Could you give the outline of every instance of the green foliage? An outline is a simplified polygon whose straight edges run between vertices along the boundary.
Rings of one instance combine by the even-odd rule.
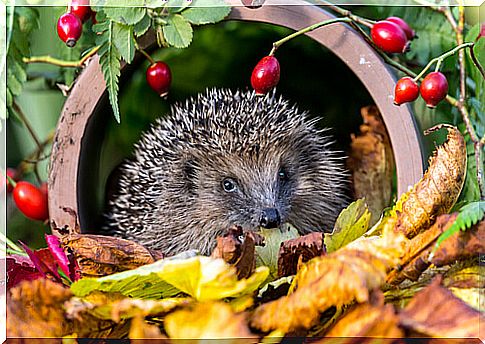
[[[437,241],[434,251],[439,247],[442,242],[456,233],[460,231],[464,231],[468,229],[482,220],[485,214],[485,201],[476,201],[468,204],[462,207],[459,211],[459,213],[454,222],[446,231],[441,234]]]
[[[96,40],[96,44],[100,46],[98,53],[100,57],[100,63],[108,91],[110,102],[112,106],[114,115],[117,122],[120,122],[120,117],[118,101],[118,80],[120,75],[121,55],[114,43],[114,27],[116,23],[111,20],[107,19],[104,21],[94,26],[94,29],[101,33]]]
[[[18,96],[22,91],[23,85],[27,80],[26,65],[22,59],[26,57],[30,56],[30,36],[31,32],[39,27],[39,15],[36,9],[28,7],[17,7],[7,6],[7,52],[6,65],[2,69],[2,75],[6,75],[3,73],[6,69],[7,88],[6,93],[6,99],[8,112],[12,112],[14,97]]]
[[[364,199],[360,199],[352,203],[341,212],[336,221],[333,232],[330,234],[325,234],[324,242],[327,252],[330,253],[335,251],[345,246],[363,235],[368,229],[371,217],[371,214],[368,209]]]
[[[114,45],[121,55],[121,56],[127,63],[131,63],[134,57],[135,53],[135,40],[133,34],[133,26],[121,24],[114,22],[113,25],[113,37],[112,35]]]
[[[192,28],[190,24],[183,16],[179,14],[168,16],[167,20],[167,24],[163,26],[163,32],[165,40],[169,45],[178,48],[185,48],[189,46],[192,40],[193,32]]]
[[[218,22],[223,19],[228,15],[230,11],[230,7],[226,5],[223,0],[219,0],[215,2],[217,2],[219,7],[191,7],[186,10],[182,12],[182,15],[191,23],[196,25],[214,23]],[[192,6],[202,5],[203,1],[198,0],[194,0]]]

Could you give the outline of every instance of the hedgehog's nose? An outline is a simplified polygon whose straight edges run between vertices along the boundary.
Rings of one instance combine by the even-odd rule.
[[[262,210],[262,212],[260,220],[260,225],[263,227],[268,229],[273,228],[279,227],[281,220],[280,215],[277,209],[273,208],[266,208]]]

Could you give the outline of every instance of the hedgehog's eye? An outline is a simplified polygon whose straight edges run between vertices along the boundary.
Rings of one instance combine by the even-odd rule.
[[[231,178],[225,178],[222,183],[222,188],[223,186],[224,191],[228,192],[232,192],[236,191],[237,187],[237,184],[235,180]]]
[[[288,180],[288,174],[285,168],[281,167],[278,172],[278,177],[280,181],[284,181]]]

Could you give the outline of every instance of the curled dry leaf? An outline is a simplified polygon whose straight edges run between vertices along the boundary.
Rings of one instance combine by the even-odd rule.
[[[323,240],[323,233],[315,232],[298,238],[287,240],[281,244],[278,257],[278,273],[279,277],[294,275],[296,274],[299,266],[313,258],[325,254],[325,246]]]
[[[329,331],[324,334],[326,338],[318,342],[319,344],[334,343],[335,339],[330,337],[340,337],[339,343],[355,343],[355,338],[349,338],[348,337],[359,337],[359,343],[374,343],[375,337],[386,338],[403,338],[403,331],[399,327],[399,319],[394,310],[393,305],[384,305],[383,295],[379,290],[372,293],[369,302],[355,305],[341,317]],[[348,340],[344,338],[341,337],[347,337]]]
[[[255,255],[255,245],[261,245],[263,239],[257,234],[253,232],[248,232],[244,233],[241,227],[236,227],[229,230],[226,236],[217,238],[217,245],[211,256],[214,258],[221,258],[228,263],[235,266],[236,268],[238,278],[247,278],[254,272],[256,264]]]
[[[81,234],[72,234],[61,239],[64,246],[74,255],[83,276],[88,277],[96,277],[103,276],[126,270],[133,269],[143,265],[152,263],[164,257],[160,252],[149,250],[141,245],[128,240],[112,237],[97,235]]]
[[[87,314],[73,318],[68,317],[65,310],[64,304],[71,300],[72,294],[69,288],[46,279],[37,279],[33,281],[25,281],[9,290],[7,306],[7,337],[26,337],[37,338],[62,337],[74,334],[78,337],[88,337],[92,338],[105,337],[117,338],[126,334],[123,323],[117,324],[111,321],[105,321]]]
[[[369,106],[361,109],[361,113],[364,123],[360,127],[360,135],[351,137],[351,152],[348,161],[348,165],[352,175],[355,198],[365,198],[372,216],[370,223],[373,224],[378,220],[383,209],[390,205],[392,194],[392,180],[394,172],[394,159],[391,144],[381,116],[376,106]]]
[[[448,338],[467,338],[461,343],[470,343],[471,338],[480,338],[480,325],[485,319],[480,312],[470,307],[461,300],[454,296],[452,292],[440,285],[441,278],[436,278],[429,286],[417,293],[404,310],[399,314],[400,324],[404,327],[425,336]]]
[[[439,214],[447,214],[456,202],[463,186],[465,179],[467,160],[466,145],[463,137],[457,128],[447,125],[440,125],[427,130],[428,133],[445,127],[448,131],[447,141],[436,150],[429,163],[429,167],[424,176],[413,188],[412,190],[402,196],[394,208],[398,211],[396,229],[410,238],[415,236],[423,230],[429,228]]]
[[[399,263],[398,268],[390,272],[387,279],[388,283],[396,285],[407,279],[416,281],[427,268],[432,264],[439,267],[451,264],[458,260],[464,260],[476,257],[485,251],[485,220],[481,222],[464,232],[458,232],[454,234],[446,240],[444,240],[432,255],[432,252],[435,248],[435,244],[438,237],[452,225],[456,218],[457,213],[450,215],[443,215],[439,216],[434,224],[429,229],[410,240],[405,254]]]
[[[355,301],[360,302],[366,302],[369,298],[369,291],[378,288],[384,283],[387,271],[398,262],[403,252],[403,244],[404,238],[401,234],[388,231],[381,237],[372,237],[356,241],[340,250],[326,256],[314,258],[302,266],[295,278],[296,290],[291,294],[274,301],[263,304],[256,308],[250,319],[250,326],[265,332],[278,329],[288,333],[299,329],[307,329],[316,324],[319,319],[320,313],[332,306],[341,306]]]
[[[184,309],[173,312],[166,316],[164,321],[165,329],[170,338],[199,339],[207,338],[214,339],[218,339],[225,338],[224,343],[232,343],[231,338],[236,342],[241,343],[241,339],[251,339],[256,340],[256,336],[249,331],[244,314],[237,314],[233,312],[230,306],[222,302],[206,302],[204,303],[196,303]]]
[[[23,281],[16,286],[9,290],[7,298],[7,337],[61,337],[73,332],[73,323],[65,319],[62,304],[72,296],[68,288],[58,283],[45,279],[38,279],[31,281]]]

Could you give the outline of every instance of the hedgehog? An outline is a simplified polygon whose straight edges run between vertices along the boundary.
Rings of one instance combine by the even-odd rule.
[[[257,95],[252,91],[232,91],[228,89],[210,89],[187,101],[173,106],[170,115],[159,119],[143,134],[135,147],[133,157],[121,164],[116,188],[104,214],[103,233],[128,239],[170,255],[193,249],[202,254],[210,254],[216,244],[217,238],[236,226],[246,231],[256,231],[260,228],[277,228],[286,223],[293,225],[301,235],[316,231],[325,232],[332,230],[336,217],[346,203],[346,176],[342,153],[332,149],[333,141],[327,134],[327,129],[317,129],[315,120],[309,119],[309,115],[273,92],[264,96]]]

